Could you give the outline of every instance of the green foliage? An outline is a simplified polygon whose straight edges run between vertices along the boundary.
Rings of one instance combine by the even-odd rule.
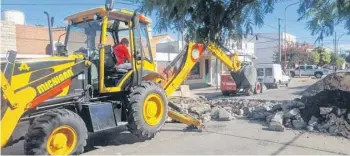
[[[223,43],[224,39],[228,37],[236,39],[241,39],[241,37],[252,33],[253,31],[253,27],[262,27],[265,14],[273,12],[273,7],[277,0],[138,0],[142,2],[140,9],[142,13],[149,15],[153,13],[158,17],[155,27],[158,32],[163,31],[167,31],[168,29],[180,31],[184,31],[186,35],[186,40],[193,40],[198,42],[205,41],[213,41],[217,43]]]
[[[330,63],[331,61],[331,54],[325,50],[325,49],[321,47],[319,47],[315,48],[312,52],[313,52],[313,58],[315,63],[319,66],[323,66]]]
[[[320,58],[320,54],[316,52],[313,52],[312,55],[313,61],[314,59],[314,64],[319,64]]]
[[[340,57],[339,56],[336,60],[336,66],[340,67],[341,66],[344,64],[345,60],[344,58]]]
[[[335,53],[331,53],[331,64],[334,65],[338,66],[338,67],[343,65],[345,61],[345,59],[341,56],[343,55],[338,55]]]
[[[348,30],[350,35],[350,1],[348,0],[300,0],[300,5],[298,11],[300,16],[299,20],[309,19],[306,26],[311,32],[312,35],[316,35],[318,36],[316,41],[321,41],[325,37],[332,35],[334,31],[335,26],[340,24],[344,24],[344,28]]]

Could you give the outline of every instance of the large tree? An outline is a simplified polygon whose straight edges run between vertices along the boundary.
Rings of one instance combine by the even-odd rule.
[[[310,29],[312,35],[316,35],[318,36],[316,41],[320,41],[325,37],[332,35],[334,31],[336,25],[344,25],[344,28],[347,29],[350,35],[350,0],[301,0],[300,6],[298,10],[300,17],[298,20],[302,20],[306,19],[310,20],[307,23],[306,28]]]
[[[155,25],[157,31],[171,30],[184,31],[186,35],[186,39],[198,41],[198,42],[205,41],[213,41],[217,43],[223,43],[224,39],[228,37],[238,39],[253,32],[253,27],[261,27],[263,24],[265,14],[273,12],[273,6],[279,0],[139,0],[141,3],[140,11],[148,15],[153,13],[156,14],[157,18]]]
[[[329,64],[334,65],[335,65],[339,67],[343,65],[345,61],[346,56],[340,55],[335,54],[337,53],[331,53],[331,63]]]
[[[282,0],[135,0],[141,3],[141,12],[148,14],[155,13],[157,17],[157,21],[155,25],[156,30],[161,31],[170,29],[173,30],[185,31],[187,39],[199,41],[208,40],[214,41],[219,43],[223,41],[224,38],[229,37],[239,39],[244,36],[253,32],[253,27],[262,27],[265,14],[273,12],[274,4]],[[300,2],[298,12],[300,16],[299,20],[308,20],[306,27],[310,30],[312,35],[317,35],[317,40],[321,40],[325,37],[333,34],[335,26],[339,24],[343,24],[345,29],[349,30],[350,35],[350,0],[299,0]]]
[[[298,64],[314,64],[314,58],[310,52],[306,52],[306,51],[305,47],[289,47],[285,50],[286,52],[287,59],[286,57],[287,64],[287,68],[292,68],[296,66]],[[279,52],[277,51],[276,50],[273,56],[274,62],[275,63],[279,63]],[[283,53],[281,57],[282,60],[281,65],[284,66],[285,55]]]

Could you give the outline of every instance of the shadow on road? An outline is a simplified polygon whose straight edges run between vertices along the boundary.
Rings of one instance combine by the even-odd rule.
[[[85,148],[85,152],[93,151],[94,150],[99,149],[95,147],[97,146],[109,146],[111,145],[116,146],[126,144],[131,144],[139,142],[143,142],[149,139],[144,138],[140,138],[132,134],[128,131],[127,130],[126,125],[125,127],[123,126],[124,127],[113,128],[113,129],[101,132],[98,132],[94,134],[90,134],[89,137],[89,139],[87,141],[87,145]]]

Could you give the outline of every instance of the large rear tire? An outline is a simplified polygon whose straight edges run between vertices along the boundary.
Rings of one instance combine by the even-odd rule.
[[[165,93],[163,89],[157,84],[153,82],[149,81],[141,82],[141,85],[136,87],[130,95],[130,103],[128,106],[128,127],[130,132],[135,135],[139,137],[148,139],[153,138],[156,134],[161,129],[165,122],[167,117],[168,107],[168,101]]]
[[[86,146],[86,139],[88,138],[86,126],[84,122],[79,115],[71,111],[64,109],[54,109],[43,115],[35,119],[32,124],[29,128],[28,132],[25,137],[24,146],[25,154],[28,155],[75,155],[83,153],[84,149],[84,146]]]

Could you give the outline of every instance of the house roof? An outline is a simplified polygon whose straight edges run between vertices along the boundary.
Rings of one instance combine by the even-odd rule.
[[[167,39],[171,41],[175,41],[174,37],[173,39],[169,34],[159,34],[161,35],[156,35],[152,36],[152,43],[156,43],[155,44],[159,43],[164,40]]]

